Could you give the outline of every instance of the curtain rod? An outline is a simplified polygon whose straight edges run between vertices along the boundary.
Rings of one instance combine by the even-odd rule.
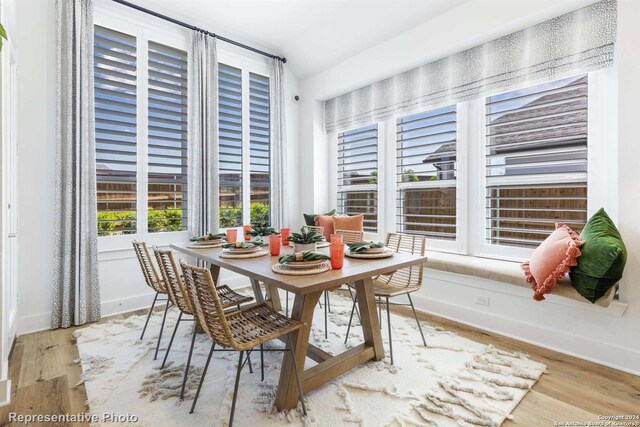
[[[113,0],[114,2],[134,9],[167,21],[186,28],[203,33],[207,35],[228,43],[253,52],[265,56],[282,61],[284,63],[286,63],[286,58],[275,55],[244,44],[239,42],[219,35],[186,23],[170,17],[134,4],[124,0]]]

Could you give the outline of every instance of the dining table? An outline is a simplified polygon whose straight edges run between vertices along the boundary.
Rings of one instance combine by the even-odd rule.
[[[303,326],[291,335],[295,352],[285,352],[276,393],[275,404],[279,410],[289,410],[295,408],[299,397],[293,369],[297,366],[305,394],[341,375],[369,361],[384,359],[384,349],[373,289],[373,280],[380,275],[387,275],[404,268],[422,264],[428,260],[423,256],[396,252],[389,258],[367,259],[345,258],[342,268],[311,275],[285,275],[274,272],[271,267],[278,262],[279,257],[268,254],[254,258],[235,259],[220,257],[223,248],[195,248],[187,243],[170,244],[170,248],[209,265],[214,284],[218,284],[221,269],[230,270],[249,279],[257,303],[269,302],[274,310],[281,310],[281,303],[278,290],[284,290],[295,294],[291,318],[302,322]],[[359,310],[364,342],[336,355],[330,354],[309,342],[314,310],[324,290],[331,290],[348,283],[354,284],[356,297]],[[280,256],[293,253],[291,246],[281,246]],[[318,363],[305,369],[306,356]],[[328,247],[316,250],[329,255]],[[294,364],[292,353],[296,359]]]

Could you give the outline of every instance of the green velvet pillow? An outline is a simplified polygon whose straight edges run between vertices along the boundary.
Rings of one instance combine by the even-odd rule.
[[[585,298],[594,303],[600,298],[614,285],[621,279],[627,258],[627,251],[620,234],[613,222],[601,207],[588,221],[580,235],[584,243],[580,249],[582,254],[577,260],[577,266],[571,268],[570,276],[573,287]]]
[[[336,211],[336,209],[334,209],[324,214],[303,214],[305,221],[306,225],[311,226],[315,226],[315,217],[320,215],[324,215],[329,216],[335,215]]]

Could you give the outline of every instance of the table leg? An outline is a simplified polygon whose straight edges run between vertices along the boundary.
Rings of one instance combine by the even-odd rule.
[[[281,311],[282,307],[280,298],[278,290],[278,288],[274,286],[265,284],[265,286],[267,293],[267,299],[272,302],[271,303],[273,310],[277,311]]]
[[[292,338],[298,371],[301,378],[303,376],[305,361],[309,344],[309,340],[314,310],[322,292],[317,292],[305,295],[296,295],[291,315],[291,318],[303,322],[302,327],[296,332],[292,332]],[[298,400],[298,392],[293,371],[293,361],[291,352],[286,352],[284,356],[277,390],[275,403],[279,410],[295,408]]]
[[[210,264],[210,271],[215,287],[220,286],[219,279],[220,272],[221,268],[219,266],[212,264]]]
[[[367,278],[355,282],[356,296],[359,308],[364,339],[366,344],[373,346],[375,355],[375,360],[382,360],[384,357],[384,349],[382,341],[382,337],[379,324],[379,318],[376,312],[376,303],[373,291],[373,284],[371,278]]]
[[[251,279],[252,291],[253,289],[255,299],[258,304],[263,303],[265,299],[261,289],[260,282],[256,279]]]

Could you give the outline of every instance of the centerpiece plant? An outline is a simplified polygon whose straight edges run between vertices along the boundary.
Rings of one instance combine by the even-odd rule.
[[[285,240],[292,242],[294,246],[294,252],[315,251],[317,248],[317,243],[324,241],[324,236],[320,234],[313,230],[304,231],[306,230],[302,227],[299,233],[293,233]]]
[[[275,229],[271,227],[265,222],[260,222],[262,223],[257,223],[252,225],[252,230],[247,231],[247,235],[252,236],[254,241],[262,244],[266,244],[264,237],[271,235],[279,234]]]

